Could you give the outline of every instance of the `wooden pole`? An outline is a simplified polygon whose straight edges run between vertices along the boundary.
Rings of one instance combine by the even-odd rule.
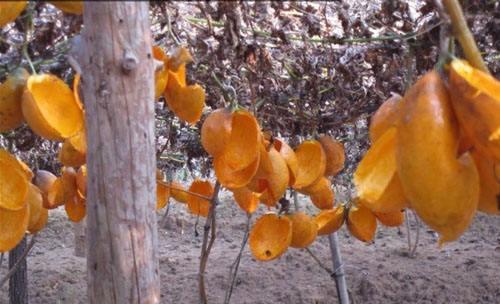
[[[14,273],[10,276],[9,281],[9,298],[10,304],[28,304],[28,288],[27,261],[26,256],[24,256],[27,246],[26,237],[24,237],[22,241],[13,249],[9,253],[9,270],[15,267],[17,268]]]
[[[83,18],[85,26],[82,35],[83,59],[81,63],[83,95],[86,111],[86,121],[88,145],[87,164],[88,171],[87,214],[87,274],[89,303],[160,303],[159,276],[157,254],[157,226],[155,210],[156,203],[154,109],[154,71],[148,2],[84,2]]]

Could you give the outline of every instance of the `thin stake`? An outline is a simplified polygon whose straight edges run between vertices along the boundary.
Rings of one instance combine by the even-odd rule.
[[[415,212],[412,209],[412,213],[416,224],[416,237],[415,242],[413,248],[410,252],[410,256],[413,257],[417,254],[416,253],[417,247],[419,242],[420,228],[421,227],[420,222]]]
[[[411,239],[411,235],[410,222],[408,209],[405,209],[405,221],[407,233],[408,250],[408,254],[412,253],[411,252],[412,245]]]
[[[229,304],[232,294],[236,280],[237,275],[241,259],[243,251],[248,240],[251,218],[252,214],[248,214],[247,217],[246,227],[245,228],[245,232],[239,252],[235,260],[231,266],[230,269],[229,274],[229,278],[230,286],[227,290],[226,292],[224,304]]]
[[[334,275],[339,302],[341,304],[348,304],[350,303],[348,290],[346,282],[344,269],[340,252],[339,248],[337,232],[329,235],[329,241],[332,258],[334,271],[333,275]]]

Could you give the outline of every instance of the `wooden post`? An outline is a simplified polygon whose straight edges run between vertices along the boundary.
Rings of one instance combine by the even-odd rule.
[[[27,246],[26,241],[26,237],[24,237],[22,241],[13,249],[9,253],[9,269],[16,267],[18,268],[12,275],[9,279],[9,298],[10,304],[28,304],[28,290],[27,259],[24,255]],[[23,259],[19,263],[21,264],[16,265],[20,259]]]
[[[87,251],[88,295],[89,303],[159,303],[160,297],[157,252],[157,226],[155,210],[156,196],[155,170],[154,95],[154,73],[148,2],[90,2],[84,1],[84,15],[82,77],[83,96],[86,109],[86,121],[88,145],[87,164],[88,171],[87,214]]]

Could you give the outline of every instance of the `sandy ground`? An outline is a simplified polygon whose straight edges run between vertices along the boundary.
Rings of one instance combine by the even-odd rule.
[[[500,303],[500,217],[478,215],[469,230],[456,242],[439,249],[436,243],[436,235],[425,227],[421,227],[420,240],[415,259],[408,257],[408,247],[405,229],[379,227],[374,244],[367,245],[351,237],[343,226],[339,234],[349,289],[355,303]],[[247,245],[244,251],[235,289],[232,298],[232,303],[337,303],[335,285],[327,273],[303,250],[291,249],[278,260],[263,263],[253,260]],[[66,218],[64,209],[51,211],[48,226],[40,234],[37,243],[28,258],[30,303],[86,303],[86,272],[85,259],[74,256],[73,226]],[[172,204],[166,227],[160,230],[160,262],[162,303],[198,303],[197,272],[202,236],[195,237],[195,218],[186,213],[185,206],[178,204]],[[229,267],[238,253],[244,232],[246,217],[226,196],[219,210],[217,239],[208,263],[206,277],[209,303],[223,303],[228,277]],[[311,250],[330,268],[328,240],[324,237],[312,244]],[[0,289],[0,303],[7,303],[7,284]],[[0,277],[6,273],[6,262],[0,270]],[[202,220],[198,226],[198,232],[202,232]]]

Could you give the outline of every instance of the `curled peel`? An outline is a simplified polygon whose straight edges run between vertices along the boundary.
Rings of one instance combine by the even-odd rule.
[[[369,149],[359,164],[354,174],[354,183],[360,199],[369,202],[375,202],[380,199],[388,187],[396,173],[396,156],[395,152],[396,138],[396,128],[392,127],[385,132]]]
[[[456,59],[452,61],[450,71],[450,92],[452,105],[458,119],[466,134],[476,146],[500,162],[500,82],[491,76],[470,66],[467,62],[463,60]]]
[[[402,97],[398,94],[394,94],[384,102],[373,115],[370,122],[369,133],[370,139],[373,143],[385,133],[385,131],[392,127],[396,126],[398,119],[399,121]]]

